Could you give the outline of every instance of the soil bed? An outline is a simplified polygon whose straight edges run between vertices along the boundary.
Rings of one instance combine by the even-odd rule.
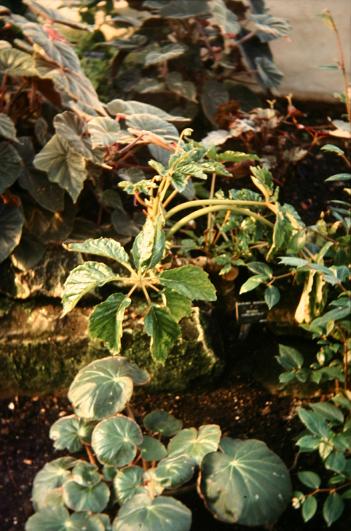
[[[148,394],[146,390],[136,395],[133,405],[137,418],[155,408],[164,408],[183,420],[185,427],[196,426],[206,423],[216,423],[220,425],[224,434],[242,438],[257,438],[266,442],[271,449],[278,453],[289,468],[294,460],[294,439],[301,431],[301,426],[295,415],[295,410],[302,400],[292,396],[273,395],[248,374],[241,371],[244,351],[246,357],[250,357],[255,349],[262,348],[263,337],[251,332],[247,342],[241,346],[241,351],[232,362],[230,371],[217,383],[205,388],[198,387],[181,395],[162,393],[155,395]],[[0,435],[2,442],[0,457],[0,512],[2,520],[1,531],[14,531],[24,529],[24,523],[32,511],[30,499],[32,481],[37,471],[48,461],[60,456],[60,452],[55,452],[48,436],[50,426],[59,416],[71,412],[67,398],[51,396],[44,397],[16,397],[0,401],[1,419]],[[199,500],[197,494],[191,492],[183,495],[180,499],[192,509],[193,515],[192,531],[217,531],[233,529],[240,531],[248,528],[223,524],[214,520]],[[323,522],[317,520],[309,524],[303,524],[299,513],[289,508],[273,529],[277,531],[319,531],[327,528]],[[345,512],[343,520],[331,528],[336,531],[345,531],[350,529],[351,523],[350,515]]]

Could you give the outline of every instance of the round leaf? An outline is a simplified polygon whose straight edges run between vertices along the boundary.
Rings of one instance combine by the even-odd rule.
[[[78,372],[69,389],[68,396],[79,416],[91,419],[100,419],[106,416],[112,415],[123,410],[133,393],[133,384],[140,385],[147,383],[149,377],[146,371],[140,369],[135,365],[122,357],[107,357],[91,363]]]
[[[70,474],[70,469],[74,466],[77,461],[70,457],[63,457],[48,463],[37,473],[34,480],[32,492],[32,499],[34,507],[37,510],[41,509],[47,506],[47,502],[49,497],[55,489],[62,487],[63,484]]]
[[[59,450],[66,449],[72,453],[77,452],[82,448],[82,442],[88,442],[93,429],[93,424],[80,419],[74,415],[63,417],[57,420],[51,427],[49,435],[52,440],[54,440],[54,447]]]
[[[65,504],[71,509],[75,511],[101,512],[106,507],[110,496],[110,492],[108,487],[104,482],[100,482],[93,486],[83,486],[73,480],[67,480],[63,486],[63,499]]]
[[[118,471],[115,477],[113,482],[115,490],[116,497],[118,502],[122,505],[136,494],[137,494],[142,487],[141,487],[143,479],[143,468],[136,466],[131,466]]]
[[[163,410],[155,410],[145,416],[143,422],[144,425],[147,430],[152,433],[159,433],[165,437],[171,437],[181,430],[183,424],[181,420],[176,419],[173,415]]]
[[[30,517],[27,522],[25,527],[26,531],[65,531],[77,529],[77,528],[72,527],[71,522],[70,516],[67,510],[63,507],[55,507],[53,508],[47,508],[43,509]]]
[[[221,521],[251,526],[265,525],[275,522],[289,503],[291,495],[291,484],[288,470],[278,456],[270,450],[263,442],[255,440],[242,441],[224,438],[221,443],[222,453],[218,452],[209,454],[204,458],[201,467],[201,480],[199,486],[200,491],[210,511]]]
[[[98,470],[97,466],[82,460],[78,460],[72,471],[72,479],[78,484],[82,486],[89,487],[95,486],[101,481],[101,477]]]
[[[167,457],[159,462],[155,471],[155,478],[161,483],[164,488],[177,488],[188,482],[193,476],[195,467],[193,459],[185,455],[180,455],[173,457]]]
[[[136,455],[137,451],[137,446],[141,444],[143,440],[142,432],[136,422],[125,416],[120,415],[115,417],[104,420],[95,427],[92,437],[92,446],[95,453],[100,462],[104,464],[110,464],[121,467],[130,463]]]
[[[152,437],[148,436],[144,436],[144,440],[140,446],[141,455],[144,460],[149,461],[158,461],[163,458],[167,455],[167,451],[164,445],[158,440]]]
[[[217,451],[221,435],[221,431],[218,425],[203,425],[198,430],[194,428],[185,429],[179,432],[169,443],[168,447],[169,457],[174,456],[185,455],[193,459],[198,465],[208,453]]]
[[[180,502],[171,497],[160,496],[153,499],[147,495],[142,493],[136,495],[122,506],[112,526],[113,531],[121,531],[141,529],[145,531],[189,531],[191,526],[191,511]]]

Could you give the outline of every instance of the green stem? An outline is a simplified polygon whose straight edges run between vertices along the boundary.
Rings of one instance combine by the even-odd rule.
[[[250,206],[267,207],[267,203],[260,201],[246,201],[227,199],[205,199],[201,200],[195,200],[186,202],[176,206],[170,210],[165,216],[166,220],[170,219],[172,217],[177,213],[181,211],[186,209],[200,206],[211,205],[223,205],[223,208],[225,205],[231,206]]]
[[[231,210],[236,213],[254,218],[271,228],[275,225],[267,220],[262,216],[249,210],[236,207],[229,205],[217,205],[215,206],[209,206],[198,210],[186,216],[180,220],[172,227],[168,233],[168,238],[174,234],[183,226],[187,224],[191,221],[199,217],[206,215],[210,213],[215,212],[222,210]]]

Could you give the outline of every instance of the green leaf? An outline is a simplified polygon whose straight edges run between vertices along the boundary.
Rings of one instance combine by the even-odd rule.
[[[115,99],[107,104],[107,108],[110,114],[115,115],[120,114],[125,116],[138,115],[150,115],[161,119],[165,121],[184,121],[184,117],[172,115],[161,109],[155,106],[137,101],[133,100],[125,101],[121,99]]]
[[[154,498],[142,493],[135,496],[122,505],[112,527],[113,531],[121,531],[141,529],[145,531],[189,531],[191,526],[191,514],[190,510],[177,500],[169,496],[161,496]]]
[[[167,18],[178,19],[180,20],[192,17],[196,17],[208,13],[208,7],[206,3],[201,0],[191,0],[191,3],[187,0],[170,0],[161,8],[160,13],[161,17]]]
[[[89,319],[89,335],[94,338],[101,339],[109,348],[114,353],[119,353],[121,346],[121,340],[123,332],[123,322],[125,310],[131,303],[131,299],[120,293],[114,293],[108,297],[105,301],[95,306],[94,310]]]
[[[277,360],[282,367],[287,370],[296,369],[301,369],[304,363],[304,359],[300,352],[293,348],[288,346],[283,345],[279,345],[279,356],[277,356]]]
[[[312,519],[316,512],[318,507],[317,499],[313,496],[308,496],[303,503],[302,508],[302,515],[304,522],[308,522],[311,518]]]
[[[19,182],[20,186],[29,192],[29,193],[39,205],[53,213],[64,210],[65,196],[65,191],[56,184],[49,181],[47,175],[37,170],[31,169],[29,172],[27,168],[19,177]]]
[[[338,473],[343,474],[347,465],[347,461],[345,456],[343,452],[337,451],[333,451],[328,457],[325,462],[325,467],[327,470],[331,470]]]
[[[351,174],[349,173],[339,173],[325,179],[326,182],[339,181],[350,181],[351,179]]]
[[[91,419],[99,419],[119,412],[123,410],[133,394],[133,385],[143,385],[148,382],[149,378],[147,372],[139,368],[131,362],[122,357],[113,356],[104,358],[91,363],[79,371],[71,385],[68,394],[68,398],[72,403],[78,415],[84,418]]]
[[[16,134],[16,129],[14,124],[12,120],[8,115],[4,113],[0,113],[0,136],[6,139],[14,142],[18,142],[18,140]],[[0,53],[1,55],[1,50]]]
[[[283,74],[277,67],[273,61],[267,57],[263,56],[259,56],[254,59],[257,71],[257,74],[260,81],[265,88],[269,89],[277,87],[283,79]]]
[[[27,522],[25,527],[26,531],[68,531],[70,528],[74,531],[78,531],[76,527],[72,527],[71,523],[71,519],[69,514],[67,510],[63,507],[54,507],[52,508],[45,508],[30,517]]]
[[[193,102],[197,102],[197,94],[196,85],[192,81],[184,80],[180,72],[170,72],[166,78],[166,82],[168,89],[172,92],[185,99]]]
[[[133,129],[133,134],[136,129],[138,133],[147,135],[148,131],[149,132],[159,137],[167,142],[177,142],[179,138],[178,132],[175,126],[164,119],[150,114],[135,114],[127,116],[126,121],[128,127]],[[148,141],[152,144],[152,139]]]
[[[144,436],[143,441],[139,448],[140,448],[142,458],[147,461],[158,461],[162,459],[167,455],[167,451],[165,447],[159,440],[149,436]]]
[[[71,271],[65,282],[62,300],[64,310],[63,315],[65,315],[72,310],[83,296],[89,292],[101,286],[118,278],[116,274],[109,267],[102,263],[92,261],[88,261],[83,264],[78,266]]]
[[[332,321],[336,321],[341,320],[347,317],[351,314],[351,305],[347,306],[341,305],[340,306],[323,314],[322,316],[315,319],[309,324],[312,329],[326,326]]]
[[[319,488],[321,483],[321,479],[319,475],[311,471],[302,471],[297,474],[299,479],[304,485],[313,489],[315,489]]]
[[[258,156],[254,154],[249,154],[237,151],[234,151],[228,150],[221,153],[216,154],[216,160],[217,160],[221,162],[237,162],[250,161],[259,160]]]
[[[78,452],[82,447],[82,442],[90,442],[90,438],[94,425],[83,420],[85,419],[80,419],[74,415],[69,416],[66,416],[59,419],[51,426],[49,436],[54,442],[55,449],[60,450],[67,449],[70,453]]]
[[[273,273],[271,267],[266,264],[262,262],[250,262],[246,264],[246,265],[251,272],[261,275],[265,275],[268,278],[272,278]]]
[[[23,169],[23,165],[22,160],[17,151],[9,142],[0,142],[0,159],[1,163],[0,168],[0,194],[4,193],[8,187],[9,188],[16,181]]]
[[[30,77],[36,75],[33,58],[30,54],[24,52],[24,51],[9,47],[0,49],[0,70],[3,74],[7,74],[10,76],[22,77],[23,76]]]
[[[215,25],[219,27],[223,35],[230,34],[231,36],[239,34],[241,30],[241,26],[235,13],[226,6],[224,0],[210,0],[208,3],[211,15],[210,21]]]
[[[83,486],[73,480],[67,480],[63,486],[63,498],[66,506],[71,509],[78,512],[82,511],[97,512],[104,510],[107,505],[110,496],[110,492],[108,486],[104,482],[100,482],[93,486]]]
[[[79,252],[88,254],[92,254],[114,260],[125,267],[129,269],[129,259],[128,255],[120,243],[110,238],[104,238],[103,237],[96,239],[88,239],[83,242],[79,242],[64,244],[64,246],[68,251]]]
[[[122,415],[117,416],[103,420],[95,428],[92,435],[92,447],[99,461],[104,464],[108,464],[120,467],[127,465],[135,458],[137,451],[137,447],[143,442],[143,435],[137,423],[129,418]]]
[[[182,295],[171,289],[165,289],[164,293],[166,300],[166,305],[170,313],[174,319],[178,322],[185,317],[189,317],[192,312],[192,303],[190,299]]]
[[[95,465],[82,460],[78,460],[75,465],[72,471],[72,476],[68,479],[73,479],[77,483],[82,486],[92,486],[96,485],[101,481],[101,477],[99,473],[98,467]]]
[[[344,151],[339,147],[335,145],[329,144],[325,144],[325,145],[321,147],[321,151],[331,152],[336,154],[340,156],[344,155]]]
[[[195,466],[194,458],[185,454],[167,457],[159,462],[155,470],[155,479],[161,484],[163,488],[178,488],[191,480],[194,474]]]
[[[183,424],[181,420],[177,419],[172,415],[164,410],[155,410],[145,416],[143,422],[146,429],[151,433],[156,434],[158,433],[165,437],[171,437],[177,433],[181,430]]]
[[[185,45],[177,43],[173,43],[162,46],[157,45],[154,50],[149,51],[146,55],[144,65],[147,67],[153,65],[159,64],[176,58],[182,55],[187,51],[187,47]]]
[[[68,142],[55,134],[44,147],[36,156],[34,160],[34,166],[38,169],[47,172],[50,181],[56,183],[70,194],[75,203],[83,188],[84,182],[87,178],[86,161],[82,155],[71,149]]]
[[[274,523],[285,509],[291,499],[291,484],[288,470],[279,457],[269,449],[262,441],[250,440],[243,441],[224,438],[221,443],[223,453],[217,452],[206,455],[201,466],[201,480],[199,484],[199,489],[206,502],[207,506],[214,516],[224,522],[233,523],[250,526],[261,526]]]
[[[262,43],[266,43],[278,38],[288,35],[291,27],[285,19],[278,17],[274,17],[268,13],[256,14],[252,14],[249,18],[254,21],[256,28],[256,34]]]
[[[20,242],[22,233],[22,228],[24,224],[25,220],[21,209],[11,205],[0,204],[0,225],[1,229],[0,234],[0,263],[4,261],[12,252]]]
[[[90,135],[93,149],[98,148],[105,148],[117,143],[122,144],[128,144],[134,141],[135,137],[126,131],[123,131],[120,126],[119,122],[109,117],[95,117],[90,120],[87,125],[87,129]]]
[[[117,471],[117,473],[113,481],[116,497],[119,504],[122,505],[130,499],[136,494],[142,491],[142,487],[143,477],[144,473],[142,468],[138,466],[130,466],[123,469]]]
[[[264,295],[265,301],[269,309],[271,309],[279,302],[280,298],[280,292],[278,288],[272,285],[269,285],[265,290]]]
[[[326,420],[324,416],[316,412],[310,411],[301,407],[300,406],[297,410],[299,418],[306,427],[311,433],[315,435],[319,435],[323,437],[328,437],[329,431],[326,425]]]
[[[310,403],[309,405],[314,411],[318,412],[323,415],[326,419],[334,423],[344,423],[344,415],[340,409],[328,402],[318,402],[316,403]]]
[[[169,443],[168,448],[169,457],[175,457],[183,454],[190,457],[199,465],[203,459],[208,453],[217,451],[221,435],[220,427],[216,425],[202,425],[199,429],[193,428],[184,429],[177,433]]]
[[[212,79],[205,82],[202,88],[201,99],[201,104],[203,111],[208,119],[213,125],[217,127],[216,117],[217,113],[219,107],[229,101],[229,94],[223,83],[221,83],[213,79]]]
[[[32,500],[35,510],[39,510],[48,506],[49,506],[51,494],[61,487],[65,481],[70,475],[70,469],[77,463],[76,459],[69,457],[62,457],[48,463],[36,474],[33,484],[32,495]]]
[[[216,300],[216,292],[215,288],[209,279],[208,274],[199,267],[190,265],[163,271],[159,278],[162,285],[192,300],[199,300],[212,301]]]
[[[339,519],[343,512],[344,508],[344,502],[341,496],[337,493],[329,494],[324,503],[322,513],[323,513],[323,517],[329,528],[335,521]]]
[[[261,284],[266,282],[268,280],[266,276],[267,275],[255,275],[251,277],[243,284],[242,285],[240,289],[239,294],[243,294],[253,290]]]
[[[300,438],[299,438],[296,444],[300,447],[300,451],[303,452],[311,452],[315,450],[319,447],[320,441],[320,437],[316,436],[308,435],[306,435]]]
[[[165,236],[161,220],[154,221],[148,218],[145,223],[141,231],[135,239],[131,251],[135,267],[139,269],[144,269],[147,267],[151,268],[158,264],[163,255],[165,246]]]
[[[146,332],[151,338],[151,353],[154,360],[163,363],[166,359],[170,351],[173,347],[180,334],[180,330],[179,326],[172,316],[168,312],[167,310],[157,306],[152,305],[144,321],[144,327]]]
[[[66,111],[55,116],[54,123],[55,130],[60,139],[67,142],[72,150],[78,153],[89,160],[94,158],[93,157],[90,144],[85,134],[85,127],[86,123],[75,113],[71,111]]]

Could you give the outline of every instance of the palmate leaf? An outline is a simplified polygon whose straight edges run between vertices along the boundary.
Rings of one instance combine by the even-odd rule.
[[[81,191],[88,174],[86,168],[86,159],[79,153],[70,149],[69,142],[55,134],[44,147],[36,156],[34,160],[34,166],[38,169],[47,172],[49,180],[56,183],[70,194],[74,202],[76,202]]]
[[[29,54],[21,50],[16,49],[11,47],[8,47],[0,49],[0,70],[3,74],[7,74],[10,76],[23,76],[30,77],[36,75],[36,71],[34,65],[33,57]]]
[[[139,426],[134,420],[122,415],[117,416],[103,420],[95,428],[92,435],[92,447],[98,459],[102,464],[113,465],[119,467],[127,465],[135,458],[138,446],[143,442],[143,435]]]
[[[20,242],[22,230],[25,220],[21,209],[14,206],[0,204],[0,225],[1,229],[0,234],[0,263],[6,259]]]
[[[208,274],[199,267],[189,265],[164,271],[160,276],[160,283],[166,287],[192,300],[199,300],[212,301],[216,300],[216,292],[215,288],[209,279]]]
[[[89,319],[89,335],[94,338],[100,339],[106,343],[106,344],[113,353],[118,353],[121,348],[121,339],[123,331],[123,326],[122,326],[125,310],[131,303],[131,299],[120,293],[114,293],[108,297],[105,301],[96,306]]]
[[[144,321],[145,332],[151,337],[151,354],[155,361],[162,363],[164,363],[170,351],[173,347],[180,334],[180,327],[174,319],[166,309],[153,305],[152,305]]]
[[[17,151],[9,142],[0,142],[0,162],[1,160],[0,169],[0,194],[6,192],[4,191],[8,188],[16,181],[23,169],[23,165],[22,160]]]
[[[83,419],[80,419],[74,415],[66,416],[59,419],[51,426],[49,436],[54,442],[54,448],[60,450],[66,449],[72,453],[77,452],[82,449],[82,442],[90,442],[91,434],[94,427],[94,423],[87,422]]]
[[[211,14],[211,23],[219,27],[221,31],[224,35],[228,34],[237,35],[241,30],[241,26],[235,13],[228,8],[223,0],[210,0],[208,3]]]
[[[191,526],[191,514],[190,510],[177,500],[169,496],[161,496],[152,498],[146,494],[141,493],[135,496],[122,505],[116,518],[113,522],[112,527],[113,531],[122,531],[140,529],[144,531],[189,531]]]
[[[153,105],[141,102],[134,100],[130,100],[126,101],[121,99],[115,99],[110,102],[107,105],[108,112],[113,115],[117,115],[120,114],[126,117],[136,114],[145,114],[153,116],[169,122],[178,121],[183,121],[188,119],[181,116],[172,115],[165,111]]]
[[[221,521],[251,526],[267,525],[275,522],[289,503],[291,495],[291,484],[288,470],[279,457],[270,450],[263,442],[255,440],[240,441],[225,437],[220,444],[223,453],[217,452],[206,455],[201,466],[201,480],[199,486],[200,495],[204,497],[207,507]]]
[[[70,471],[77,462],[77,460],[71,457],[62,457],[48,463],[36,474],[33,484],[32,495],[32,499],[35,510],[39,510],[47,506],[47,502],[50,498],[51,493],[56,489],[61,487],[65,481],[70,475]]]
[[[135,129],[141,132],[149,132],[159,137],[167,142],[177,142],[179,138],[178,131],[175,126],[164,119],[150,114],[134,114],[126,117],[126,123],[128,127],[133,129],[133,134]]]
[[[64,289],[62,297],[63,309],[63,315],[65,315],[72,310],[83,296],[89,292],[107,283],[117,279],[119,277],[108,266],[100,262],[88,261],[72,270],[66,280],[64,285]]]
[[[220,427],[217,425],[202,425],[199,429],[193,428],[184,429],[177,433],[173,439],[169,442],[168,449],[169,457],[172,457],[186,455],[193,459],[196,464],[200,465],[204,457],[211,452],[216,452],[220,441],[221,433]]]
[[[149,377],[148,373],[122,357],[114,356],[107,357],[91,363],[79,371],[72,383],[68,393],[68,397],[76,410],[76,414],[83,418],[92,419],[99,419],[119,412],[123,410],[133,393],[133,385],[144,385],[149,381]]]
[[[90,120],[87,126],[87,129],[90,135],[93,148],[102,147],[107,147],[117,143],[122,144],[127,144],[135,140],[135,137],[126,131],[122,130],[118,122],[109,117],[95,117]]]
[[[90,160],[93,156],[89,142],[86,136],[84,136],[85,122],[75,113],[71,111],[66,111],[55,116],[54,123],[55,130],[58,136],[69,144],[70,149],[80,154],[84,157]]]
[[[64,244],[64,246],[68,251],[79,252],[87,254],[91,254],[114,260],[128,269],[129,263],[129,256],[120,243],[111,238],[105,238],[101,237],[95,239],[91,238],[81,242],[75,242]]]

